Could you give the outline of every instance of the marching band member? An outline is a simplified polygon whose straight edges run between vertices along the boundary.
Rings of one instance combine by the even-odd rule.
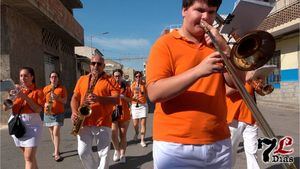
[[[131,113],[133,121],[133,125],[135,130],[134,140],[136,141],[138,140],[139,128],[139,121],[141,126],[140,132],[140,136],[141,140],[140,144],[143,148],[147,146],[145,141],[146,127],[146,121],[148,110],[147,99],[146,101],[147,91],[145,85],[145,84],[142,79],[143,76],[141,71],[136,71],[134,74],[135,81],[133,82],[131,86],[131,90],[133,93],[131,109]]]
[[[91,114],[84,119],[83,126],[79,131],[77,136],[78,144],[78,153],[84,168],[87,169],[108,169],[108,152],[110,148],[112,119],[111,117],[114,105],[118,103],[118,91],[116,83],[104,72],[104,66],[105,68],[104,60],[101,55],[95,54],[91,56],[90,68],[91,72],[89,75],[81,76],[76,85],[74,91],[71,102],[72,115],[71,117],[74,124],[77,123],[80,116],[78,108],[79,109],[81,105],[88,105],[89,109],[91,109]],[[97,150],[98,158],[93,158],[92,153],[92,145],[94,139],[97,144]]]
[[[60,155],[60,129],[62,125],[63,127],[64,121],[64,105],[66,104],[67,100],[67,91],[65,87],[60,84],[59,73],[55,71],[52,71],[49,76],[50,82],[50,84],[44,87],[43,92],[45,96],[46,100],[46,102],[44,108],[44,122],[45,126],[49,128],[49,130],[52,142],[54,146],[54,153],[51,155],[55,158],[53,159],[58,162],[62,160],[62,158]]]
[[[257,154],[258,142],[257,143],[258,135],[258,127],[254,118],[251,112],[248,108],[246,104],[237,90],[230,87],[226,86],[226,96],[227,110],[228,108],[227,115],[227,120],[231,134],[232,149],[233,157],[233,167],[236,161],[237,149],[242,136],[244,143],[244,147],[248,169],[260,169],[257,158]],[[255,71],[250,71],[246,73],[246,82],[245,87],[249,94],[255,99],[255,91],[262,95],[267,94],[263,91],[264,87],[265,82],[264,81],[265,77],[261,76],[256,78],[255,75],[259,74],[257,70],[253,70]],[[263,74],[264,76],[268,76],[269,72],[270,74],[274,68],[263,68],[260,70],[265,70]],[[272,92],[271,90],[266,92]]]
[[[147,87],[149,100],[156,103],[153,119],[153,160],[155,169],[179,169],[183,168],[196,169],[202,168],[209,169],[231,169],[231,149],[230,132],[226,120],[226,116],[225,83],[232,85],[232,81],[222,64],[223,60],[220,55],[212,46],[212,41],[203,28],[202,23],[214,36],[222,51],[226,54],[230,54],[230,49],[226,42],[217,29],[211,26],[216,18],[217,11],[223,0],[182,0],[182,10],[183,22],[181,28],[172,31],[160,37],[153,45],[149,55],[146,69]]]
[[[13,93],[16,97],[13,102],[12,111],[12,115],[9,119],[9,121],[16,115],[20,114],[20,118],[24,126],[26,131],[23,137],[17,138],[13,135],[12,135],[15,145],[21,149],[25,162],[25,169],[37,169],[38,167],[36,156],[37,148],[40,142],[42,133],[42,121],[39,114],[42,110],[44,103],[44,96],[42,90],[38,89],[35,84],[35,75],[34,70],[30,67],[22,67],[19,72],[20,85],[16,85],[16,89],[15,89],[9,93]],[[9,108],[5,106],[4,109],[6,110]]]
[[[125,163],[126,161],[125,153],[127,145],[126,135],[130,120],[131,119],[129,105],[128,103],[131,102],[131,98],[132,94],[130,88],[125,81],[122,80],[123,72],[121,69],[117,69],[113,71],[113,75],[115,79],[119,86],[120,92],[120,100],[118,104],[115,108],[119,108],[119,111],[121,111],[120,119],[119,117],[116,121],[113,121],[112,126],[112,142],[115,150],[114,153],[113,157],[113,161],[118,161],[119,159],[121,163]],[[119,142],[119,138],[120,136],[120,140]]]

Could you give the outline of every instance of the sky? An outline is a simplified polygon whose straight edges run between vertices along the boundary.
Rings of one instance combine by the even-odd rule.
[[[95,47],[103,53],[105,59],[113,59],[127,67],[131,67],[137,70],[143,70],[143,64],[147,58],[152,45],[159,36],[163,29],[171,25],[177,25],[182,23],[181,8],[182,0],[101,0],[81,0],[83,8],[73,10],[74,16],[84,29],[84,37],[85,45]],[[218,13],[226,15],[232,11],[235,0],[223,0],[223,2]]]

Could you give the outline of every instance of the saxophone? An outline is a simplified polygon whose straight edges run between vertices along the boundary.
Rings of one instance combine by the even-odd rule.
[[[45,113],[50,115],[51,114],[55,114],[52,112],[53,102],[54,104],[54,100],[53,93],[54,95],[55,85],[53,84],[51,84],[51,88],[49,94],[50,92],[50,96],[47,107],[46,108],[46,112]]]
[[[78,135],[79,132],[81,128],[86,117],[90,116],[92,114],[92,110],[89,104],[90,103],[87,103],[86,99],[88,96],[88,95],[92,94],[95,86],[99,78],[99,77],[92,78],[92,75],[90,75],[89,80],[87,92],[85,94],[83,103],[82,103],[78,109],[79,115],[76,121],[74,122],[73,127],[71,133],[71,134],[75,136]]]

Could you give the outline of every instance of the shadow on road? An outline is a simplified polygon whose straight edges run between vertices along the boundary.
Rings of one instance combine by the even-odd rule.
[[[143,156],[127,156],[126,158],[126,162],[125,164],[121,163],[114,164],[109,167],[109,169],[116,169],[125,168],[136,169],[140,169],[143,164],[153,160],[152,156],[152,152],[149,152],[149,153]]]
[[[67,158],[71,157],[76,156],[78,155],[77,150],[71,150],[69,151],[65,151],[60,153],[63,158]]]

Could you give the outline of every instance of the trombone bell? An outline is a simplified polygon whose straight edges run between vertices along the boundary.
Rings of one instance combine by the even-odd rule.
[[[241,70],[246,71],[254,70],[262,66],[268,62],[273,56],[275,49],[275,41],[272,35],[269,33],[265,31],[258,30],[249,33],[244,36],[238,40],[234,46],[233,46],[231,51],[230,58],[232,62],[235,67]]]

